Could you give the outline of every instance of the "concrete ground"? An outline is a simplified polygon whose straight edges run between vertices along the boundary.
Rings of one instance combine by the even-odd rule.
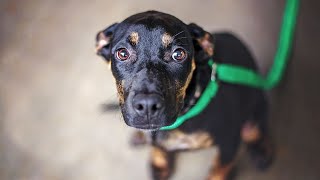
[[[163,0],[120,1],[100,0],[87,1],[83,0],[56,1],[44,0],[0,0],[0,7],[0,180],[49,180],[53,179],[70,180],[106,180],[149,179],[147,162],[149,149],[145,147],[134,149],[129,146],[128,141],[132,129],[125,125],[118,111],[103,113],[101,109],[102,105],[116,102],[116,92],[111,74],[102,60],[94,54],[94,38],[97,31],[134,13],[152,9],[159,10],[173,14],[187,22],[194,22],[210,31],[226,30],[234,32],[247,42],[257,60],[261,70],[265,72],[273,61],[284,2],[283,0],[256,1],[252,0],[238,1],[234,0],[196,1],[179,0],[175,1]],[[274,164],[268,171],[263,173],[255,171],[249,162],[246,154],[241,151],[238,162],[238,179],[245,180],[301,180],[320,180],[320,95],[320,85],[319,81],[320,57],[318,42],[320,41],[319,4],[311,1],[302,1],[292,58],[282,84],[270,92],[271,111],[270,124],[277,147],[277,157]],[[184,153],[179,156],[177,172],[172,180],[191,180],[204,179],[214,153],[212,149],[193,153]]]

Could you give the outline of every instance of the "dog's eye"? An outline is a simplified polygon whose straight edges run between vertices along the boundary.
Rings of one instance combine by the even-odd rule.
[[[185,59],[186,59],[187,55],[185,51],[186,50],[184,50],[180,48],[176,49],[172,54],[172,58],[177,61],[181,61]]]
[[[129,58],[130,54],[127,49],[123,48],[121,48],[117,50],[116,53],[116,58],[122,61],[127,60]]]

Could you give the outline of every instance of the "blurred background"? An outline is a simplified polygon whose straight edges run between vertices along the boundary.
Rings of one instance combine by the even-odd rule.
[[[187,23],[194,22],[208,31],[232,31],[245,41],[253,53],[262,72],[265,73],[272,63],[275,52],[284,4],[284,0],[257,1],[253,0],[203,0],[199,1],[175,0],[142,0],[138,1],[78,0],[53,1],[48,0],[0,0],[0,180],[106,180],[149,179],[148,165],[149,147],[134,149],[128,143],[132,129],[126,126],[117,110],[106,112],[101,111],[102,105],[116,103],[116,91],[111,74],[106,65],[94,52],[94,38],[98,31],[135,13],[148,10],[158,10],[173,14]],[[319,45],[320,41],[319,2],[310,0],[301,2],[300,15],[298,19],[293,53],[284,79],[280,86],[269,92],[271,108],[270,124],[277,147],[277,157],[272,167],[265,173],[256,172],[242,148],[238,161],[238,179],[245,180],[278,180],[316,180],[320,179],[320,85],[319,76],[320,62]],[[179,156],[177,172],[172,179],[177,180],[191,180],[204,179],[208,170],[214,150],[210,149],[191,153],[184,153]]]

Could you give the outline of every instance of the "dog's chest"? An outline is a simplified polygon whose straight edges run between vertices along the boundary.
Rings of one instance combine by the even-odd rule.
[[[207,148],[213,145],[214,143],[213,139],[207,132],[201,131],[190,133],[185,133],[179,130],[175,130],[173,131],[165,132],[165,133],[159,136],[156,140],[159,145],[169,151],[180,150],[192,150],[204,148]]]

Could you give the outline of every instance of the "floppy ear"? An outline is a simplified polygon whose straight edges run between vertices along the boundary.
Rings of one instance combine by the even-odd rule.
[[[214,50],[214,42],[213,38],[211,34],[205,31],[200,27],[197,25],[193,23],[192,23],[188,25],[188,28],[192,36],[193,40],[195,53],[195,57],[196,63],[200,64],[207,63],[209,59],[213,56]]]
[[[115,23],[108,27],[104,30],[99,32],[98,33],[96,36],[96,51],[97,55],[102,56],[107,62],[111,62],[111,56],[110,58],[111,53],[110,44],[112,38],[115,30],[118,24],[119,23]]]

